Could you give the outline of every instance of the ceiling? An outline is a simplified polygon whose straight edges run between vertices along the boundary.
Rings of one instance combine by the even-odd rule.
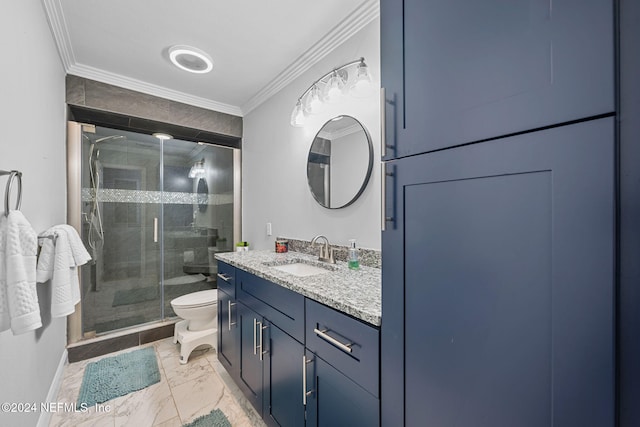
[[[160,0],[42,0],[67,73],[202,107],[237,115],[245,115],[309,68],[336,47],[379,15],[378,0],[184,0],[180,1]],[[207,74],[193,74],[178,69],[168,61],[166,50],[176,44],[190,45],[205,51],[213,58],[214,70]]]

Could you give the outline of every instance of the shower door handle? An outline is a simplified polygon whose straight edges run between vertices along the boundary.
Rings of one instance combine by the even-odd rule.
[[[154,243],[157,243],[158,241],[158,219],[159,218],[155,217],[153,223],[153,239]]]

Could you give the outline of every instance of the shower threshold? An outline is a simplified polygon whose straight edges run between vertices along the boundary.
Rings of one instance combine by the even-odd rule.
[[[138,346],[173,336],[175,323],[181,320],[178,316],[162,321],[157,321],[105,333],[67,345],[68,357],[69,363],[72,363],[107,354],[124,349]]]

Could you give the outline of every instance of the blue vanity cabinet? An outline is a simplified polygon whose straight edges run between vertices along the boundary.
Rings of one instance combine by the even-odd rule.
[[[307,351],[306,358],[306,387],[309,394],[306,398],[307,418],[306,427],[329,427],[338,426],[361,427],[375,427],[380,425],[379,409],[380,401],[374,396],[337,369],[312,352]]]
[[[240,358],[239,345],[240,339],[239,330],[237,322],[237,305],[235,295],[235,268],[229,265],[219,261],[218,266],[217,284],[218,288],[218,326],[217,349],[218,359],[234,380],[238,381],[240,370]]]
[[[615,193],[614,118],[609,117],[394,161],[395,175],[388,178],[386,199],[395,201],[395,220],[383,233],[383,312],[381,353],[382,403],[382,426],[553,426],[610,427],[615,425],[615,366],[614,311]]]
[[[276,284],[270,281],[243,270],[237,268],[236,279],[238,300],[261,315],[300,342],[304,343],[304,317],[305,313],[304,296]]]
[[[266,353],[263,364],[264,374],[263,419],[268,426],[289,426],[296,427],[305,425],[305,408],[302,396],[302,389],[303,377],[302,360],[304,353],[304,346],[275,325],[265,320],[264,340]]]
[[[334,426],[338,425],[372,427],[380,425],[379,338],[379,330],[371,326],[312,300],[306,299],[306,344],[307,350],[305,358],[307,426]]]
[[[304,346],[272,323],[242,303],[238,303],[238,312],[241,335],[240,350],[241,354],[239,386],[247,398],[262,417],[266,424],[272,426],[303,426],[305,421],[305,409],[301,397],[302,371],[301,362],[304,351]]]
[[[535,0],[489,0],[479,1],[457,0],[381,0],[381,85],[386,90],[385,116],[387,160],[507,135],[608,113],[614,112],[614,2],[610,0],[563,1]]]
[[[239,346],[240,352],[240,370],[238,386],[241,388],[246,397],[261,416],[263,412],[263,391],[264,387],[263,378],[263,364],[264,356],[263,349],[259,347],[258,341],[262,332],[264,337],[264,331],[262,328],[264,322],[261,316],[241,303],[238,303],[237,307],[238,311],[238,320],[240,340]]]
[[[236,274],[240,336],[240,378],[238,384],[247,398],[260,414],[267,425],[292,427],[304,425],[305,419],[305,408],[302,401],[302,360],[304,349],[304,297],[262,278],[242,270],[238,269]]]
[[[237,374],[232,377],[267,425],[291,427],[308,426],[334,426],[338,425],[372,427],[380,425],[380,391],[379,360],[380,344],[379,329],[237,267],[234,273],[236,305],[231,307],[237,315],[233,323],[238,332],[235,336],[238,356]]]

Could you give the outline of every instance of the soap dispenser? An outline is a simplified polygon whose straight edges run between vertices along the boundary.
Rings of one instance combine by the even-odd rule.
[[[356,247],[356,241],[355,239],[351,239],[350,241],[349,239],[350,245],[348,252],[348,267],[351,269],[355,270],[359,269],[359,265],[358,250]]]

